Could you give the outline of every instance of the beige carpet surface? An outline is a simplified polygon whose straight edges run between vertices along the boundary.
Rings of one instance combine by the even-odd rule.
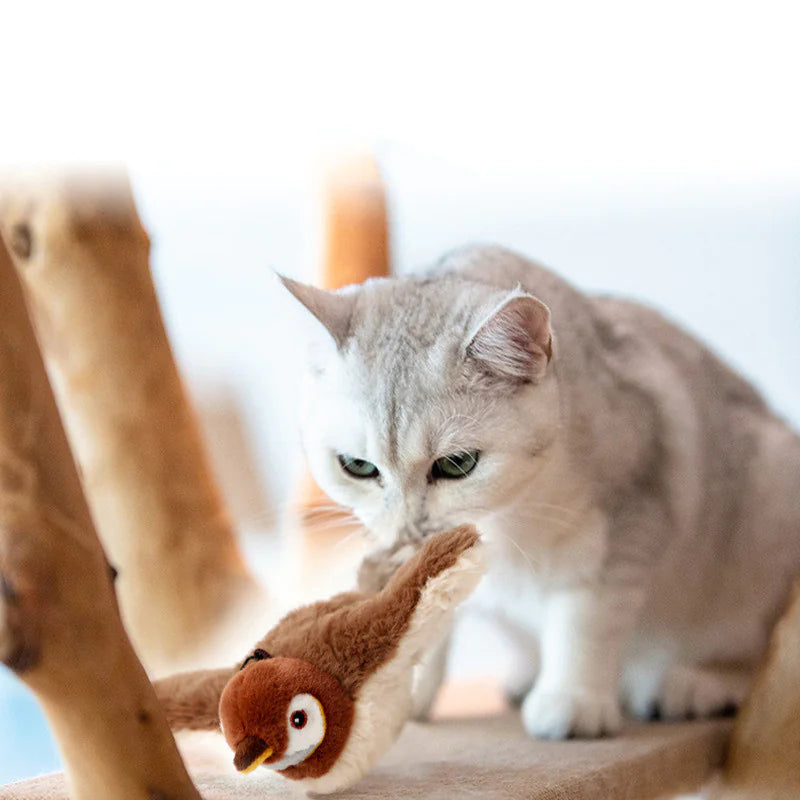
[[[540,742],[526,737],[517,714],[508,713],[498,717],[444,721],[431,724],[408,724],[398,742],[369,775],[351,789],[334,797],[367,800],[403,798],[407,800],[448,800],[452,798],[529,798],[533,800],[644,800],[698,788],[723,760],[731,724],[724,720],[671,724],[630,725],[618,738],[594,741]],[[193,765],[192,753],[185,751],[190,769],[205,800],[254,800],[258,798],[298,798],[297,788],[265,769],[249,776],[210,772],[207,763]],[[66,785],[62,775],[52,775],[0,788],[0,800],[67,800]]]

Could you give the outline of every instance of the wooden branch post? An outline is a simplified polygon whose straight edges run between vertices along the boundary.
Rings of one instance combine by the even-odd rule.
[[[259,592],[243,563],[231,525],[213,481],[199,433],[168,342],[149,268],[149,239],[138,217],[127,178],[116,173],[92,178],[58,175],[45,179],[6,182],[0,202],[0,221],[27,289],[37,329],[97,527],[113,564],[119,568],[118,591],[126,628],[148,668],[159,672],[192,663],[221,625]]]
[[[319,282],[320,288],[335,289],[362,282],[372,277],[388,277],[390,273],[388,218],[384,185],[378,165],[372,156],[363,155],[345,159],[329,173],[324,201],[325,225],[324,255],[320,267]]]
[[[720,796],[726,798],[750,798],[761,800],[787,800],[800,797],[800,578],[797,578],[787,610],[775,627],[766,656],[747,702],[737,718],[726,771],[725,789]]]
[[[200,798],[184,768],[154,691],[133,651],[122,626],[106,558],[94,529],[29,320],[17,274],[0,238],[0,508],[0,658],[36,693],[51,725],[65,761],[74,797],[80,800],[140,800]]]
[[[335,289],[362,282],[373,277],[388,277],[390,273],[389,227],[385,191],[378,165],[371,156],[363,155],[344,159],[328,174],[324,197],[324,231],[323,254],[316,283],[320,288]],[[303,554],[311,573],[315,572],[315,563],[323,568],[332,548],[347,535],[347,522],[337,523],[337,513],[330,511],[333,504],[316,483],[310,473],[306,473],[301,482],[297,505],[300,522],[303,527]],[[343,509],[341,517],[346,520],[347,515]]]
[[[348,285],[361,283],[372,277],[389,277],[390,270],[388,219],[385,192],[378,166],[373,158],[365,155],[344,160],[328,175],[324,197],[324,249],[316,284],[322,288],[335,290]],[[318,508],[329,508],[332,503],[307,473],[302,483],[299,500],[300,515],[304,523],[313,525],[316,520]]]

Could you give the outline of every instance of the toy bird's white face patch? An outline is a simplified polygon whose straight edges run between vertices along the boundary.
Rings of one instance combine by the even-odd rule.
[[[300,763],[311,755],[321,743],[325,735],[326,727],[325,715],[322,705],[312,694],[298,694],[293,697],[287,710],[286,721],[289,737],[284,757],[279,761],[265,765],[272,769],[281,770]]]

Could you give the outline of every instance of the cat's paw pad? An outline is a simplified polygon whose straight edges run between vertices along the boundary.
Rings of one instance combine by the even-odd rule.
[[[535,688],[525,700],[522,706],[522,719],[524,727],[529,734],[538,738],[551,739],[564,739],[572,736],[590,738],[617,733],[621,724],[621,717],[617,698],[612,694],[600,694],[584,690],[545,691]]]
[[[738,708],[743,701],[747,690],[748,681],[740,675],[730,675],[696,667],[686,666],[676,666],[669,670],[664,677],[652,707],[657,716],[666,719],[681,719],[710,716]]]

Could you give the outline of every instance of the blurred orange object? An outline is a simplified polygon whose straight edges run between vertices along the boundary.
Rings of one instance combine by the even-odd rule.
[[[342,159],[328,174],[325,193],[325,232],[324,255],[321,263],[318,284],[321,288],[337,289],[350,284],[361,283],[371,277],[387,277],[390,273],[389,242],[387,210],[384,186],[378,165],[372,155],[360,155]]]
[[[473,717],[495,716],[508,711],[508,706],[503,692],[498,682],[488,678],[477,678],[473,679],[464,679],[448,680],[442,685],[432,710],[431,719],[438,720]]]
[[[342,158],[328,174],[324,194],[324,237],[323,254],[316,284],[324,289],[336,289],[372,278],[390,276],[388,217],[384,186],[376,160],[369,153]],[[330,568],[330,558],[351,554],[356,546],[360,549],[361,541],[356,535],[348,539],[349,547],[340,549],[335,555],[333,550],[360,527],[347,510],[339,508],[319,487],[308,471],[300,483],[297,502],[297,515],[302,534],[301,556],[304,582],[319,589],[317,577]]]

